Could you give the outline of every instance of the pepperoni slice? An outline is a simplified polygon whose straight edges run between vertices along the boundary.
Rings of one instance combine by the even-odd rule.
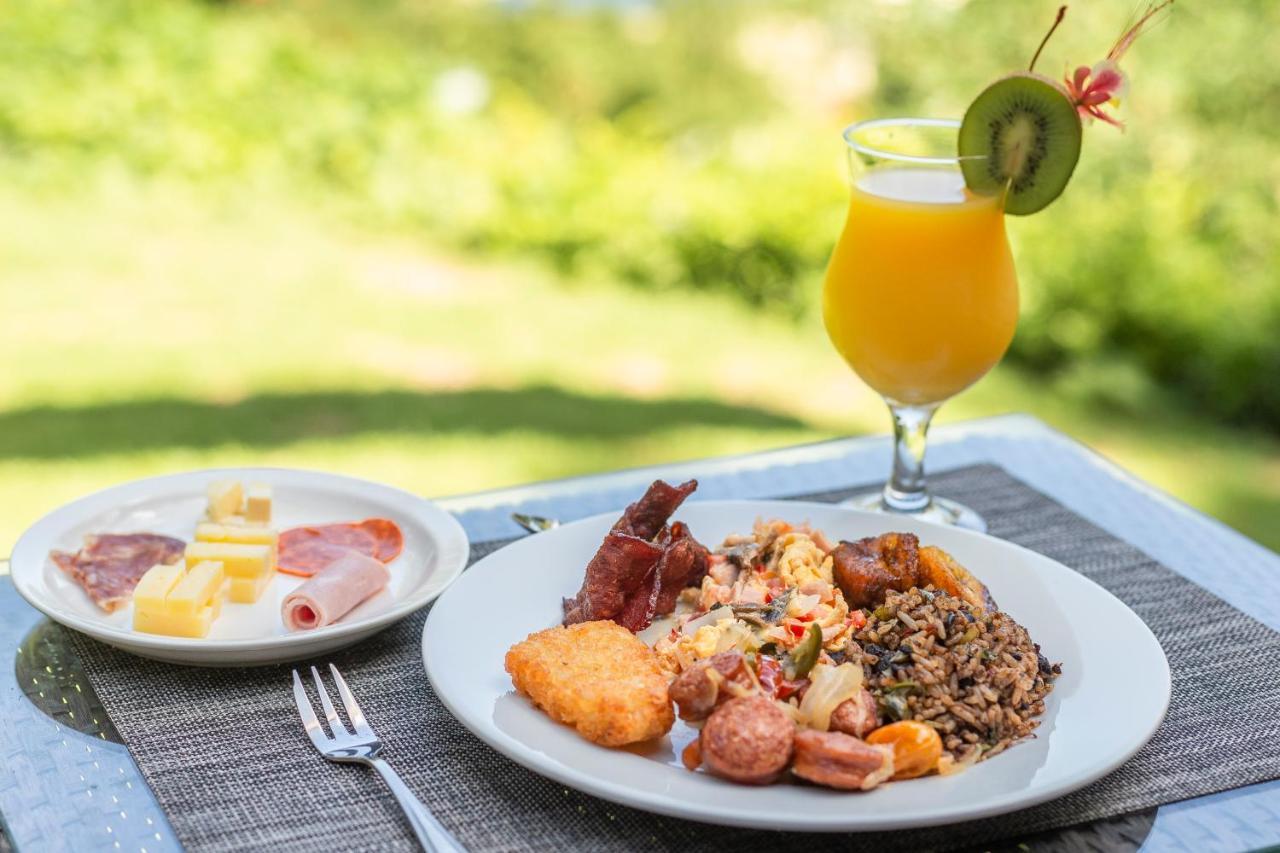
[[[309,577],[352,550],[371,556],[385,564],[397,558],[403,549],[403,534],[396,522],[383,518],[371,518],[364,521],[292,528],[283,532],[279,537],[278,570],[288,574]]]

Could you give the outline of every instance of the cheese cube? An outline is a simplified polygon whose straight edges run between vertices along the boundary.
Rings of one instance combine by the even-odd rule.
[[[258,483],[249,485],[246,493],[245,506],[245,519],[250,524],[266,525],[270,523],[272,512],[272,491],[269,485]]]
[[[222,524],[211,522],[202,522],[197,524],[195,532],[195,541],[216,542],[226,541],[226,527]]]
[[[277,546],[279,538],[279,532],[265,527],[236,526],[206,522],[197,525],[195,536],[196,541],[209,542],[229,542],[251,544],[265,544],[273,546]]]
[[[185,567],[181,562],[170,565],[158,564],[147,571],[135,587],[133,598],[135,610],[162,610],[166,599],[170,592],[185,575]]]
[[[264,527],[240,527],[226,526],[225,531],[225,541],[229,543],[268,545],[270,549],[268,564],[269,570],[274,570],[277,563],[279,535],[278,531]]]
[[[255,578],[248,578],[234,577],[229,580],[227,595],[229,600],[234,603],[249,604],[256,603],[274,579],[274,572]]]
[[[184,637],[197,638],[206,636],[213,622],[220,614],[224,576],[221,564],[214,562],[202,562],[188,571],[183,564],[154,566],[142,579],[135,590],[133,624],[136,631]]]
[[[197,613],[188,615],[162,611],[134,611],[134,629],[142,632],[192,638],[201,638],[206,636],[217,614],[213,605],[209,605],[200,609]]]
[[[221,599],[221,590],[225,576],[222,564],[218,562],[204,561],[192,567],[170,592],[165,602],[166,610],[174,615],[196,615],[214,599]]]
[[[221,562],[226,576],[230,578],[253,578],[273,574],[275,569],[274,546],[267,544],[254,544],[234,542],[214,542],[196,541],[188,545],[185,552],[185,564],[190,567],[207,560]]]
[[[207,487],[208,511],[209,518],[217,523],[241,511],[243,502],[243,492],[241,484],[236,481],[223,480],[211,482]]]

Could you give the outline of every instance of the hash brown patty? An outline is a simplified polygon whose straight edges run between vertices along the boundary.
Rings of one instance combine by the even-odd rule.
[[[619,746],[660,737],[672,728],[674,716],[668,693],[668,677],[660,667],[652,650],[631,632],[611,621],[593,621],[543,630],[514,645],[506,654],[505,667],[516,688],[554,719],[573,726],[584,737],[603,746]]]

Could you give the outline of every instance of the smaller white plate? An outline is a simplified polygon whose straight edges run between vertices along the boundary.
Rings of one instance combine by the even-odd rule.
[[[10,570],[15,587],[28,602],[56,622],[134,654],[179,663],[216,666],[257,665],[299,659],[347,646],[367,637],[429,603],[461,573],[469,554],[468,536],[454,517],[425,499],[385,485],[328,473],[272,468],[206,470],[139,480],[85,496],[46,515],[23,534],[12,553]],[[106,614],[49,557],[50,550],[78,551],[86,534],[150,532],[190,541],[206,506],[206,485],[218,478],[267,483],[273,488],[273,525],[276,529],[384,517],[394,520],[404,533],[404,552],[389,565],[392,579],[388,589],[363,603],[336,624],[308,632],[287,632],[280,617],[281,600],[305,579],[280,573],[259,602],[249,605],[226,603],[207,637],[193,640],[132,631],[132,605]]]

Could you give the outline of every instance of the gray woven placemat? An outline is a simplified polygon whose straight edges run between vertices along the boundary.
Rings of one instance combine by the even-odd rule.
[[[1114,592],[1151,626],[1168,654],[1173,672],[1173,698],[1169,716],[1153,740],[1119,770],[1079,792],[1022,812],[939,829],[866,835],[782,835],[710,826],[638,812],[561,786],[512,763],[470,735],[445,711],[424,676],[418,648],[425,610],[352,649],[331,656],[351,682],[367,715],[388,745],[386,756],[445,824],[472,850],[709,850],[769,847],[803,850],[947,849],[1014,839],[1280,777],[1280,635],[994,466],[977,466],[934,476],[936,490],[964,500],[987,517],[994,534],[1056,558]],[[322,762],[302,733],[290,695],[288,667],[224,670],[173,667],[146,662],[76,634],[74,642],[87,672],[184,845],[195,850],[276,849],[415,849],[396,804],[371,771]],[[502,543],[473,545],[476,560]],[[850,491],[808,497],[836,500]],[[1124,713],[1123,697],[1117,697],[1116,714]]]

